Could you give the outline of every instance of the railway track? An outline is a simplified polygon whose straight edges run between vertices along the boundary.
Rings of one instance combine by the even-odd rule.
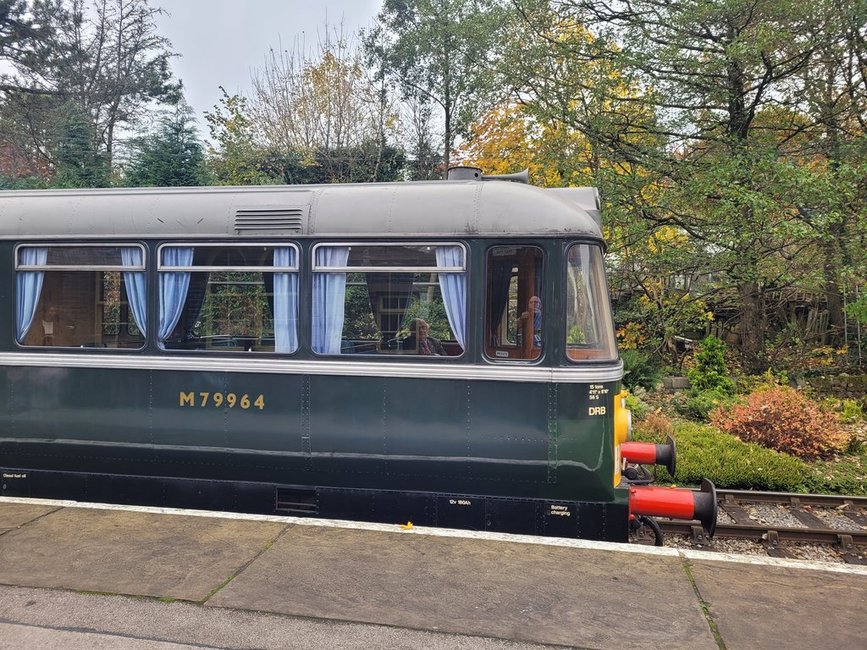
[[[832,547],[843,562],[867,565],[867,497],[763,492],[735,490],[717,490],[719,509],[714,540],[741,539],[760,543],[769,556],[790,558],[799,556],[792,553],[792,544],[817,544]],[[663,533],[688,536],[693,542],[711,547],[699,522],[677,521],[660,518],[657,521]]]

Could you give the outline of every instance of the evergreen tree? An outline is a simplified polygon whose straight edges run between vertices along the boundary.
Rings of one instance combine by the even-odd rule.
[[[131,186],[161,186],[168,187],[204,185],[208,183],[208,176],[205,164],[203,146],[197,134],[191,109],[184,103],[180,103],[173,113],[161,119],[156,133],[135,139],[131,144],[131,161],[125,176],[125,184]]]
[[[109,168],[104,154],[96,149],[94,142],[93,125],[88,115],[79,110],[75,104],[68,104],[58,126],[54,150],[55,186],[63,188],[75,188],[104,187],[109,185]]]

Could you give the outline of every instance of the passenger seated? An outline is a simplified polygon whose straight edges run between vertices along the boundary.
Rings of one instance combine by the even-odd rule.
[[[447,354],[439,340],[428,335],[430,327],[428,323],[422,319],[418,318],[412,320],[409,324],[410,335],[402,342],[402,349],[404,353],[433,356],[446,356]]]

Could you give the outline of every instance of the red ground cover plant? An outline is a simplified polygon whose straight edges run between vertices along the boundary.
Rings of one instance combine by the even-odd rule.
[[[747,442],[753,442],[768,448],[794,455],[803,459],[813,459],[826,457],[834,453],[843,444],[845,437],[836,414],[824,410],[797,391],[788,387],[776,387],[751,393],[744,403],[715,409],[711,414],[710,419],[713,425]]]
[[[674,435],[674,429],[673,424],[669,418],[664,414],[657,410],[649,413],[640,421],[636,423],[636,429],[656,440],[663,441],[667,435]]]

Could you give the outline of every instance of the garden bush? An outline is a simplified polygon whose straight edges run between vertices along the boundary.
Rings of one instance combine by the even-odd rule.
[[[695,421],[702,422],[707,422],[710,414],[715,408],[731,403],[731,396],[727,393],[718,389],[708,389],[710,390],[694,391],[684,397],[680,398],[673,403],[675,411],[681,415]]]
[[[853,423],[865,419],[864,411],[860,403],[854,400],[848,399],[843,399],[840,406],[840,416],[842,421],[848,423]]]
[[[716,390],[728,394],[734,393],[734,384],[728,375],[728,371],[725,361],[725,345],[718,337],[708,336],[702,341],[699,352],[695,356],[695,366],[688,371],[688,377],[693,391],[698,392],[710,390]]]
[[[638,388],[633,391],[627,391],[626,396],[626,408],[631,411],[633,419],[636,420],[643,418],[650,411],[651,406],[645,402],[641,397],[647,393],[643,389]]]
[[[749,394],[743,403],[720,407],[713,411],[710,418],[712,424],[746,442],[753,442],[768,448],[794,455],[804,459],[825,458],[841,447],[845,437],[840,427],[837,415],[823,410],[794,389],[787,387],[777,387]]]
[[[624,372],[623,383],[631,392],[639,387],[648,390],[653,390],[657,384],[661,379],[662,374],[660,368],[654,363],[649,355],[637,350],[622,350],[620,354],[622,360],[624,364]]]
[[[647,413],[640,421],[635,423],[635,437],[647,438],[657,440],[664,440],[666,436],[674,434],[674,428],[673,424],[669,418],[659,410]]]
[[[789,374],[785,371],[774,372],[776,371],[769,369],[765,373],[757,375],[743,375],[738,377],[735,382],[735,389],[738,394],[748,394],[781,386],[788,386],[790,382]]]
[[[694,423],[677,423],[675,427],[675,438],[677,445],[677,469],[675,477],[671,477],[663,467],[656,467],[657,479],[662,482],[695,485],[700,484],[702,478],[709,478],[718,488],[767,490],[774,491],[801,491],[806,481],[812,474],[806,463],[790,455],[773,451],[751,443],[746,443],[711,426]],[[646,429],[636,428],[635,438],[655,442],[662,442],[665,436],[660,434],[651,435]]]

